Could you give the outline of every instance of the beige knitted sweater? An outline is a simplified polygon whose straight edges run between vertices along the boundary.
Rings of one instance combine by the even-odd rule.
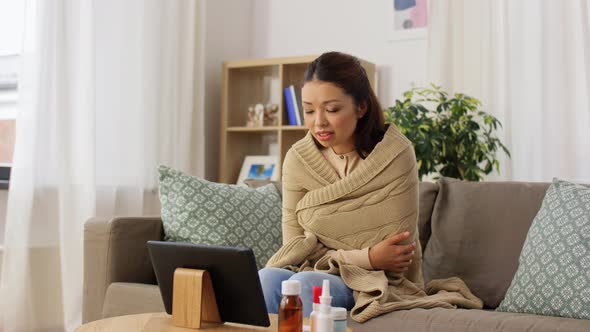
[[[422,280],[420,246],[417,247],[413,264],[405,273],[388,273],[378,270],[368,270],[338,261],[326,254],[329,249],[339,249],[350,250],[371,247],[389,236],[408,230],[414,235],[406,242],[418,241],[417,217],[418,209],[418,182],[415,158],[411,143],[394,126],[390,126],[383,139],[354,172],[341,179],[322,155],[309,133],[288,151],[283,166],[283,200],[296,200],[295,218],[284,220],[283,229],[284,244],[267,263],[268,267],[288,268],[295,271],[314,270],[340,275],[346,285],[354,291],[355,305],[351,311],[352,318],[360,323],[381,314],[401,309],[441,307],[452,308],[459,306],[467,308],[482,308],[482,301],[475,297],[459,278],[432,281],[425,289]]]

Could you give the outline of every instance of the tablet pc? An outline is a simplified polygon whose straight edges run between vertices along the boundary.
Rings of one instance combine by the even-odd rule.
[[[176,268],[187,268],[207,270],[210,274],[221,320],[225,322],[229,322],[260,326],[270,326],[270,324],[253,252],[250,248],[245,248],[205,245],[176,242],[148,241],[147,245],[167,314],[172,314],[173,292],[173,278]]]

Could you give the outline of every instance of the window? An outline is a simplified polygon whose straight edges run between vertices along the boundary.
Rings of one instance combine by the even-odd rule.
[[[10,176],[11,168],[7,166],[0,166],[0,189],[8,189],[9,182]]]
[[[14,149],[16,118],[18,110],[18,80],[19,54],[21,49],[23,38],[24,6],[25,1],[4,1],[0,3],[0,189],[7,189]]]
[[[18,95],[17,90],[17,77],[18,55],[0,55],[0,167],[8,165],[12,162],[13,150],[14,145]]]

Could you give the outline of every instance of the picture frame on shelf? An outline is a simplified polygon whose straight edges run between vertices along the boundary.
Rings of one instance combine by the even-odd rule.
[[[429,0],[383,0],[386,5],[386,32],[388,41],[395,41],[417,39],[423,39],[427,38],[428,26],[428,12]]]
[[[264,180],[278,181],[279,168],[278,163],[278,156],[265,155],[267,156],[246,156],[242,165],[236,185],[247,186],[243,180],[249,179]]]

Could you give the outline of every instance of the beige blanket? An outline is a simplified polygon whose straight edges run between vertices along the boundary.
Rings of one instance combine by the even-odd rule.
[[[390,127],[382,140],[357,169],[343,179],[337,179],[329,172],[327,163],[309,135],[294,145],[285,158],[285,169],[298,183],[283,183],[287,191],[290,185],[302,186],[307,191],[296,207],[297,220],[305,232],[288,240],[268,262],[266,266],[285,268],[295,271],[319,271],[340,275],[346,285],[354,291],[355,305],[350,314],[355,321],[362,322],[384,313],[403,309],[444,307],[482,308],[482,301],[473,295],[465,284],[458,278],[431,281],[425,288],[422,281],[420,245],[416,250],[414,264],[405,273],[387,273],[377,270],[366,270],[357,266],[344,264],[326,255],[327,249],[361,249],[373,246],[389,236],[408,230],[413,234],[407,242],[418,241],[417,219],[418,207],[418,182],[415,158],[411,144],[395,127]]]

